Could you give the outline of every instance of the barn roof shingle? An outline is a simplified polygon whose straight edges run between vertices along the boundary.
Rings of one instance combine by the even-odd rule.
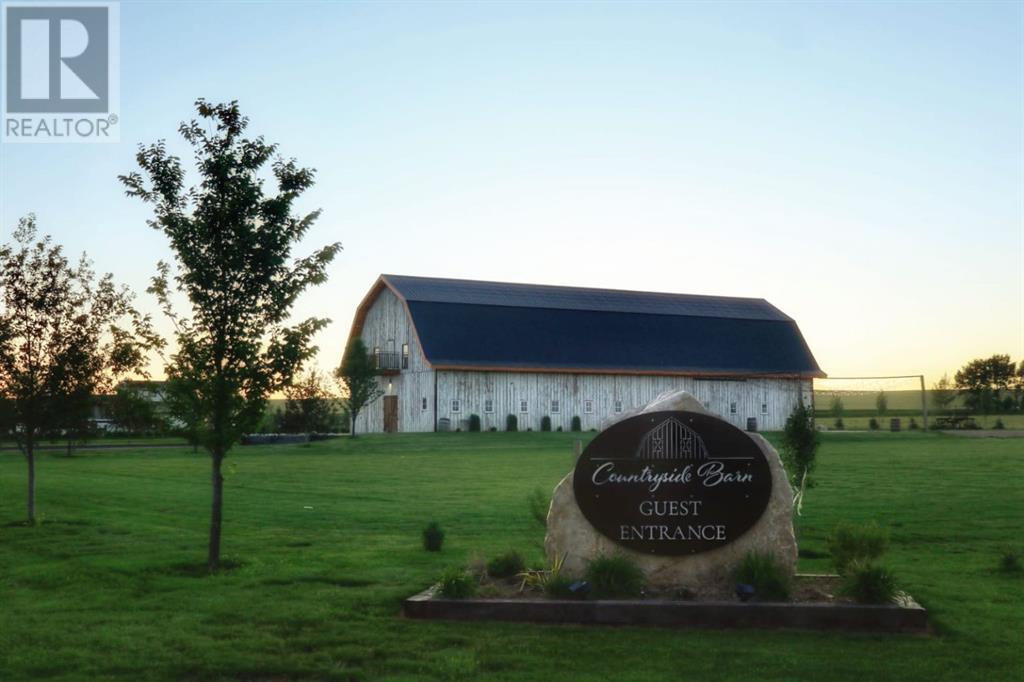
[[[427,361],[435,368],[666,374],[823,376],[795,321],[763,299],[690,295],[383,275],[375,287],[388,286],[405,303]],[[373,290],[364,304],[372,304]]]

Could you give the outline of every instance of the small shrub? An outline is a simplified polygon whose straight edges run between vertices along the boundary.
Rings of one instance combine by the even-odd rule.
[[[1005,425],[1001,418],[997,418],[993,426],[993,429],[998,430],[1003,430],[1005,429]]]
[[[842,418],[839,418],[835,420],[834,427],[836,430],[844,430],[845,428],[844,422],[843,422]]]
[[[873,417],[869,421],[869,429],[874,431],[875,430],[879,430],[880,426],[878,420]]]
[[[547,496],[541,488],[535,488],[528,499],[528,504],[531,517],[542,527],[546,528],[547,515],[550,505],[550,501]]]
[[[498,429],[494,426],[492,426],[488,428],[489,432],[496,432],[497,430]]]
[[[757,552],[750,552],[744,558],[733,574],[735,582],[754,586],[754,596],[761,601],[785,601],[789,599],[790,591],[790,580],[788,575],[779,564],[774,556],[769,553]]]
[[[525,569],[525,563],[521,555],[513,549],[507,552],[491,559],[487,564],[487,573],[490,577],[497,578],[509,578],[515,576],[520,573]]]
[[[508,414],[506,418],[506,431],[511,432],[518,432],[518,421],[516,416],[512,414]]]
[[[855,563],[867,564],[883,555],[889,544],[889,531],[871,522],[871,524],[839,524],[827,540],[834,567],[840,575],[845,575],[848,569]]]
[[[559,581],[562,575],[561,571],[565,561],[566,555],[562,555],[554,560],[549,568],[545,570],[526,570],[518,574],[517,577],[521,578],[520,593],[528,588],[541,591],[547,593],[549,584]]]
[[[572,417],[571,424],[571,431],[578,432],[582,431],[581,419],[578,415]]]
[[[918,424],[914,418],[910,418],[909,424],[908,428],[911,430],[917,430],[920,428]]]
[[[546,581],[543,589],[545,594],[550,598],[561,599],[574,598],[576,595],[571,594],[569,587],[574,583],[573,579],[567,576],[559,574]]]
[[[441,551],[445,535],[445,533],[438,522],[432,520],[424,529],[422,533],[423,537],[423,543],[425,550],[434,552]]]
[[[1021,573],[1024,569],[1024,565],[1021,560],[1021,553],[1011,548],[1006,548],[1002,550],[1000,557],[1000,570],[1005,573]]]
[[[439,592],[442,597],[453,599],[463,599],[471,597],[476,593],[477,583],[473,577],[459,567],[453,567],[446,570],[439,579]]]
[[[557,432],[561,432],[563,431],[563,427],[562,426],[558,426],[556,429]]]
[[[473,432],[479,432],[481,429],[481,420],[478,414],[470,414],[468,422],[468,431]]]
[[[623,555],[617,555],[597,557],[590,562],[586,571],[586,578],[591,584],[594,595],[599,598],[628,598],[641,596],[645,581],[643,572],[632,560]]]
[[[551,420],[549,416],[546,415],[542,417],[541,424],[541,431],[547,432],[551,432]]]
[[[894,577],[886,568],[858,562],[851,565],[841,587],[841,593],[862,604],[883,604],[892,603],[898,594]]]

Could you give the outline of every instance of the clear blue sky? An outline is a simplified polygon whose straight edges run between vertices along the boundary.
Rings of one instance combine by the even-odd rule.
[[[380,272],[764,297],[797,319],[823,368],[832,375],[926,372],[930,379],[974,356],[1002,352],[1024,357],[1024,177],[1022,11],[1021,3],[477,3],[123,2],[121,12],[122,142],[104,145],[6,145],[0,147],[1,223],[5,239],[20,216],[34,210],[44,230],[142,292],[159,259],[170,256],[163,236],[146,226],[147,207],[124,197],[116,175],[133,169],[135,145],[163,137],[185,153],[175,131],[196,98],[239,100],[253,128],[320,173],[303,205],[325,210],[307,246],[340,240],[346,249],[333,265],[330,282],[303,300],[298,313],[330,316],[335,322],[319,339],[324,367],[337,363],[356,304]]]

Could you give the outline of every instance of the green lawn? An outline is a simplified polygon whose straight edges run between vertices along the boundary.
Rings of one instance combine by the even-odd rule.
[[[823,554],[825,536],[838,520],[877,521],[892,529],[889,564],[906,589],[931,610],[939,631],[935,636],[881,636],[759,631],[713,632],[488,623],[458,624],[406,621],[399,615],[401,599],[424,588],[446,565],[463,563],[473,551],[489,555],[513,546],[538,559],[543,533],[529,518],[527,496],[537,486],[550,490],[569,468],[572,433],[485,433],[360,437],[299,446],[241,449],[233,456],[226,488],[225,553],[238,567],[217,576],[202,576],[208,506],[208,460],[183,450],[89,451],[72,458],[47,453],[39,463],[39,508],[46,521],[36,528],[22,527],[24,463],[17,453],[0,453],[0,679],[319,679],[698,680],[1021,680],[1024,663],[1022,579],[996,571],[999,547],[1009,544],[1024,550],[1024,439],[963,439],[935,434],[824,434],[817,485],[808,495],[801,529],[803,550]],[[419,530],[434,518],[448,531],[444,552],[432,555],[421,550]],[[802,570],[825,571],[827,558],[801,559]]]

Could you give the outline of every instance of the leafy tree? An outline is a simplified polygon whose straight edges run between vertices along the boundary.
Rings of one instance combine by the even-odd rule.
[[[83,397],[107,391],[118,377],[132,373],[143,373],[148,352],[161,344],[148,319],[133,308],[129,289],[116,287],[110,274],[97,278],[85,256],[74,266],[50,237],[38,237],[35,217],[31,215],[21,220],[13,235],[13,242],[0,247],[0,395],[8,402],[15,439],[28,464],[27,515],[29,524],[35,522],[35,452],[39,438],[69,428],[72,420],[81,420]]]
[[[123,381],[116,389],[109,403],[110,417],[118,427],[130,433],[144,433],[160,430],[161,422],[153,399],[147,395],[149,387]],[[162,400],[162,391],[158,395]]]
[[[168,419],[168,426],[185,438],[195,453],[198,450],[206,421],[199,383],[187,377],[188,367],[170,366],[167,370],[168,376],[163,393],[163,403]]]
[[[934,383],[930,392],[930,397],[933,407],[939,410],[945,410],[952,404],[956,397],[955,389],[954,385],[949,378],[948,374],[944,374],[941,379]]]
[[[286,401],[280,423],[282,433],[323,433],[333,431],[338,418],[335,400],[321,372],[311,369],[293,382],[285,391]]]
[[[880,416],[885,416],[888,410],[888,399],[884,390],[880,390],[876,396],[876,408]]]
[[[837,419],[841,419],[844,413],[844,405],[842,399],[837,395],[832,398],[830,409],[832,416]]]
[[[797,515],[801,514],[805,490],[813,485],[808,475],[814,470],[816,462],[816,453],[819,443],[818,434],[815,428],[812,410],[801,401],[786,421],[782,440],[783,448],[782,456],[794,489],[794,503]]]
[[[996,354],[988,358],[971,360],[955,374],[955,383],[968,408],[986,415],[1001,408],[1003,404],[1003,393],[1009,390],[1015,381],[1016,363],[1011,361],[1009,355]]]
[[[179,158],[168,153],[164,141],[140,147],[136,157],[140,170],[120,177],[129,195],[152,205],[155,214],[148,224],[168,236],[178,270],[172,281],[170,265],[162,262],[150,288],[175,326],[176,349],[168,362],[167,375],[182,380],[203,419],[198,425],[198,441],[211,457],[212,495],[208,558],[209,570],[217,570],[220,560],[223,496],[222,462],[230,450],[264,413],[268,395],[289,385],[296,370],[316,352],[311,339],[329,320],[313,317],[289,326],[293,303],[303,291],[326,280],[326,269],[341,247],[330,243],[309,256],[292,260],[292,250],[319,216],[319,210],[303,216],[293,214],[293,204],[314,182],[314,171],[277,156],[277,147],[260,137],[243,137],[249,120],[241,115],[237,103],[213,104],[197,100],[198,118],[180,125],[179,132],[193,149],[198,185],[185,187],[185,171]],[[190,303],[189,315],[176,313],[171,300],[176,290]],[[273,175],[277,191],[266,192],[264,175]]]
[[[351,436],[356,437],[356,421],[359,413],[367,406],[383,395],[383,391],[377,380],[378,370],[369,355],[365,344],[360,337],[356,337],[350,341],[343,358],[341,366],[336,370],[335,375],[342,387],[345,396],[343,400],[344,405],[350,416]]]

